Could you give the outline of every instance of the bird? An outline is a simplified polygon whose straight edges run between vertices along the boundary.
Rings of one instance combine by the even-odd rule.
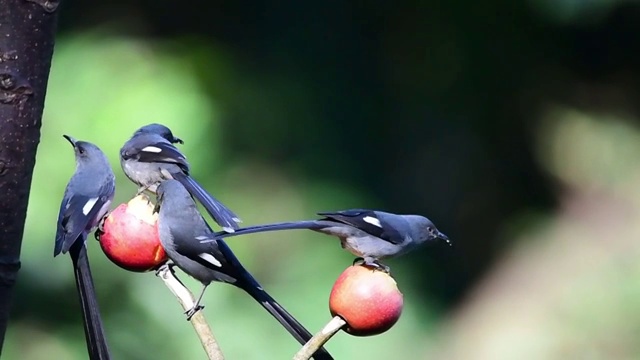
[[[365,209],[351,209],[345,210],[316,213],[324,218],[316,220],[309,220],[275,223],[251,226],[236,229],[233,233],[225,232],[217,232],[214,236],[215,240],[228,237],[262,232],[299,229],[307,229],[329,235],[335,236],[340,239],[342,248],[357,256],[356,262],[389,272],[389,268],[379,261],[383,259],[396,257],[411,251],[423,244],[438,240],[442,240],[451,245],[449,238],[437,229],[433,223],[426,217],[418,215],[401,215],[381,211]],[[205,242],[214,240],[207,239],[201,241]]]
[[[160,124],[154,123],[142,127],[135,131],[133,135],[123,146],[120,151],[121,166],[126,176],[133,182],[139,186],[138,195],[147,190],[154,194],[159,183],[168,179],[174,179],[178,181],[201,203],[216,222],[227,232],[232,232],[239,227],[240,218],[221,202],[212,196],[190,176],[190,166],[186,158],[173,144],[178,143],[183,144],[182,140],[174,136],[169,128]]]
[[[95,145],[89,142],[79,141],[68,135],[62,135],[70,142],[74,149],[76,162],[76,169],[65,190],[59,212],[54,249],[54,257],[69,252],[73,265],[77,290],[79,295],[83,316],[85,335],[90,359],[111,359],[97,300],[87,252],[86,241],[87,235],[97,227],[99,222],[108,211],[115,192],[115,178],[111,167],[105,154]]]
[[[194,306],[186,312],[188,320],[199,310],[203,308],[200,304],[203,295],[208,285],[212,282],[221,282],[233,285],[243,290],[260,304],[301,344],[305,344],[312,336],[305,328],[274,299],[267,293],[257,281],[243,266],[225,242],[213,238],[213,232],[199,212],[192,197],[185,187],[180,182],[171,179],[160,183],[157,189],[156,209],[159,213],[158,220],[158,230],[161,243],[168,257],[173,264],[203,284],[203,288]],[[333,358],[323,347],[315,353],[314,358],[318,360],[327,360]],[[213,240],[205,243],[200,241],[207,239]]]

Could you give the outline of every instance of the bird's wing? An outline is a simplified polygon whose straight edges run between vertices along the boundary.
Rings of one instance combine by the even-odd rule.
[[[111,200],[111,194],[113,194],[113,184],[109,183],[98,193],[102,195],[90,196],[66,193],[63,199],[60,210],[58,220],[54,252],[54,256],[61,252],[66,253],[81,234],[90,231],[89,224],[93,224],[99,215],[99,211]],[[111,187],[111,193],[106,192]]]
[[[154,142],[152,143],[145,143],[144,146],[140,147],[133,146],[123,150],[121,153],[122,159],[127,160],[134,159],[140,162],[151,163],[166,163],[178,165],[187,175],[189,171],[189,165],[185,157],[175,146],[168,142]]]
[[[242,267],[237,259],[221,238],[216,240],[215,235],[206,223],[203,225],[195,224],[190,227],[175,227],[171,229],[171,234],[174,238],[174,246],[175,251],[204,266],[219,273],[218,280],[231,283],[235,283],[242,275],[241,271]],[[180,239],[180,241],[175,241],[176,239]]]
[[[378,216],[376,211],[364,209],[349,209],[351,210],[346,210],[330,212],[319,212],[318,215],[326,217],[324,220],[334,221],[354,227],[376,237],[394,244],[399,244],[405,241],[405,237],[394,226]]]

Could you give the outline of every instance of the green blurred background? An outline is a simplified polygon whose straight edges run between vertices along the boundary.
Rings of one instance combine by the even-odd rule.
[[[22,266],[3,355],[7,359],[85,359],[86,352],[70,260],[51,257],[59,200],[74,168],[73,153],[62,133],[97,143],[108,155],[118,176],[116,204],[132,198],[136,188],[121,174],[117,150],[138,127],[155,121],[168,125],[182,140],[195,177],[249,224],[314,217],[316,211],[363,207],[426,215],[455,242],[455,248],[427,247],[389,263],[405,297],[405,312],[396,326],[381,336],[359,339],[340,333],[327,346],[337,359],[640,359],[640,187],[640,6],[634,1],[613,0],[443,1],[216,2],[126,1],[63,1],[22,252]],[[175,299],[154,274],[131,274],[109,263],[92,238],[90,252],[109,341],[115,359],[203,359],[205,354]],[[296,231],[229,239],[229,244],[265,288],[313,332],[329,320],[328,295],[334,280],[353,259],[334,239],[311,232]],[[258,305],[232,286],[213,284],[205,296],[206,314],[228,359],[289,359],[300,346]],[[196,291],[200,285],[181,276]]]

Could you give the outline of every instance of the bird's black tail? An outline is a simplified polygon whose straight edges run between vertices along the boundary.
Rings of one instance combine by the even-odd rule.
[[[258,282],[242,265],[225,242],[221,239],[217,241],[218,249],[223,253],[224,257],[230,265],[230,267],[236,270],[235,278],[238,280],[232,284],[240,288],[246,292],[264,307],[300,344],[304,345],[307,341],[311,339],[312,335],[309,331],[290,314],[274,299],[266,292]],[[323,347],[314,353],[314,360],[332,360],[333,358]]]
[[[84,242],[79,239],[70,249],[70,253],[73,263],[77,289],[79,296],[82,312],[89,359],[94,360],[108,360],[110,357],[108,346],[103,327],[96,296],[86,248]]]
[[[306,221],[285,222],[250,226],[237,229],[232,232],[218,232],[214,234],[214,237],[218,239],[235,236],[255,233],[275,231],[286,230],[306,229],[315,230],[324,227],[322,224],[315,220],[304,220]]]
[[[212,196],[205,190],[192,178],[181,172],[179,173],[172,173],[172,176],[177,180],[201,203],[216,222],[222,227],[224,231],[232,232],[239,227],[238,223],[241,221],[237,215],[223,204]]]

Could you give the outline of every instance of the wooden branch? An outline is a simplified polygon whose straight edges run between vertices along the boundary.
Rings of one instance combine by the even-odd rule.
[[[210,360],[223,360],[224,356],[203,314],[202,310],[198,310],[192,317],[190,321],[195,330],[206,353]],[[162,279],[165,284],[177,298],[185,312],[193,308],[195,304],[195,299],[193,295],[175,275],[169,264],[163,264],[158,270],[156,275]]]
[[[335,316],[325,325],[321,331],[317,333],[294,355],[293,360],[309,360],[317,350],[318,350],[336,334],[347,322],[339,316]]]
[[[41,121],[54,44],[54,38],[59,0],[0,0],[0,191],[3,195],[0,205],[0,354],[5,336],[14,284],[20,265],[20,252],[35,158],[40,136]]]

